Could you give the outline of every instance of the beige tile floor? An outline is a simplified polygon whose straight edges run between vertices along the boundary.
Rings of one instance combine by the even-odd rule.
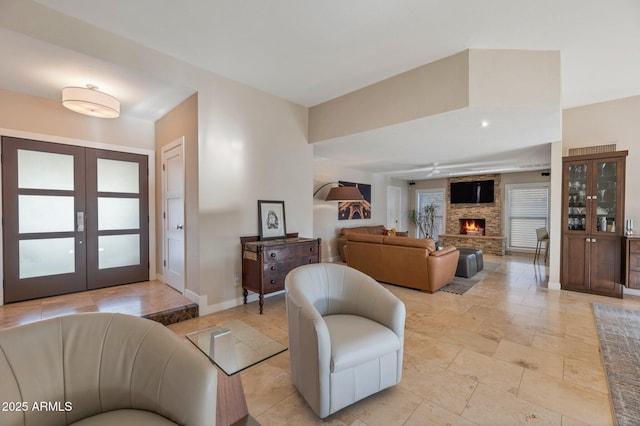
[[[489,425],[613,425],[608,393],[591,306],[594,302],[640,308],[640,297],[628,296],[623,300],[573,292],[547,290],[545,265],[534,266],[530,257],[486,257],[486,261],[501,263],[500,267],[487,278],[462,296],[445,293],[428,294],[391,285],[385,285],[406,303],[407,310],[404,370],[401,383],[322,420],[317,419],[296,391],[290,379],[288,351],[241,373],[250,413],[263,425]],[[288,342],[284,296],[266,298],[264,314],[259,316],[255,303],[169,326],[180,335],[234,318],[240,319],[283,343]]]
[[[0,306],[0,329],[11,327],[53,317],[84,312],[116,312],[139,316],[143,316],[191,304],[192,302],[170,287],[157,281],[152,281],[99,289],[78,293],[51,297],[35,300],[9,304],[4,306]]]
[[[640,309],[640,298],[632,296],[618,299],[564,291],[547,290],[545,265],[534,266],[530,257],[502,257],[486,256],[484,260],[501,264],[497,270],[462,296],[445,293],[430,294],[391,285],[385,285],[406,303],[407,310],[404,370],[401,383],[322,420],[317,419],[296,391],[289,377],[289,358],[286,352],[241,373],[250,413],[263,425],[309,425],[320,424],[343,425],[539,425],[613,425],[607,387],[600,357],[591,303],[596,302]],[[8,305],[0,308],[0,329],[67,313],[93,311],[114,311],[142,315],[163,310],[183,301],[182,296],[162,284],[149,282]],[[283,294],[265,299],[264,315],[258,315],[257,302],[168,326],[179,335],[236,318],[249,324],[282,343],[287,344],[287,323]]]

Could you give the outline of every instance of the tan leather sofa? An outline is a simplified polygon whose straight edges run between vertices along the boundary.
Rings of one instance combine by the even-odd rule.
[[[317,416],[322,419],[355,402],[400,382],[402,371],[406,309],[402,301],[370,277],[343,264],[323,263],[298,267],[289,273],[285,280],[291,374],[295,386]]]
[[[382,236],[359,234],[349,234],[345,248],[346,259],[347,265],[359,270],[379,281],[413,288],[432,293],[451,282],[454,278],[460,252],[452,245],[436,251],[434,240],[405,237]]]
[[[339,237],[338,238],[338,247],[340,256],[343,261],[345,261],[345,257],[344,248],[346,245],[348,235],[353,234],[378,235],[383,236],[386,228],[382,225],[372,225],[374,226],[346,227],[341,228]],[[408,236],[408,232],[397,231],[395,236]]]
[[[84,313],[45,320],[0,331],[0,401],[7,403],[7,410],[0,410],[0,425],[67,426],[134,425],[138,426],[175,425],[210,426],[216,423],[217,370],[206,357],[161,324],[148,320],[127,315],[107,313]]]

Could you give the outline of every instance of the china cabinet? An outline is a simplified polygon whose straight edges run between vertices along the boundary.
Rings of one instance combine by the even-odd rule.
[[[618,151],[598,154],[567,157],[563,158],[562,250],[561,265],[561,283],[563,289],[580,291],[618,297],[622,297],[622,285],[624,278],[622,271],[622,247],[625,183],[625,162],[628,151]]]

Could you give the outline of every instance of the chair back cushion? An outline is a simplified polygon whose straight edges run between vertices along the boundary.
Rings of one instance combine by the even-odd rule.
[[[127,315],[107,313],[86,313],[54,318],[0,331],[0,400],[28,402],[30,408],[24,412],[0,413],[0,424],[59,426],[70,424],[85,418],[113,410],[132,409],[154,412],[179,424],[190,425],[202,425],[215,418],[216,370],[205,357],[161,324],[148,320]],[[198,389],[204,397],[214,395],[214,400],[201,405],[202,411],[194,410],[193,394],[182,390],[190,388]],[[40,401],[58,403],[61,410],[34,411],[31,405]],[[184,368],[185,364],[200,368]]]

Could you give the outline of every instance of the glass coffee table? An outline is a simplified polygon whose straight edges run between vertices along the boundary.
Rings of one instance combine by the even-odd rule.
[[[187,334],[186,337],[219,368],[218,381],[216,420],[218,425],[245,424],[259,424],[249,416],[245,398],[240,377],[237,373],[285,351],[287,347],[239,320],[231,320],[215,326]]]

